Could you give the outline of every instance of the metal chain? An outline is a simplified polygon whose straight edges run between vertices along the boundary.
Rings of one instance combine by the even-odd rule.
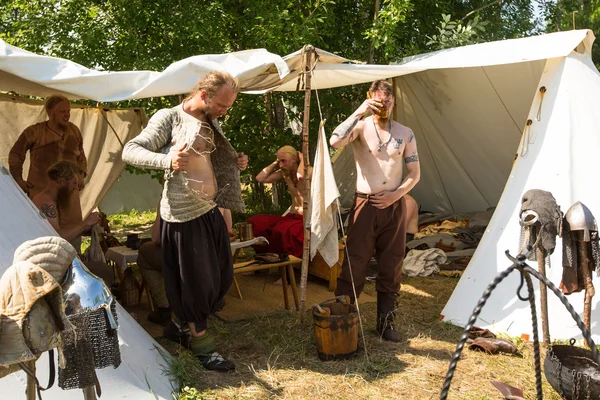
[[[581,383],[582,373],[573,371],[574,381],[574,393],[573,398],[578,400],[581,392]]]
[[[586,400],[591,400],[591,379],[589,375],[585,375],[586,387]]]
[[[548,352],[550,356],[551,360],[555,362],[557,366],[556,367],[555,374],[558,381],[559,393],[561,397],[561,398],[565,398],[564,393],[562,379],[562,363],[554,353],[552,347],[550,347],[548,351]]]
[[[521,273],[525,272],[534,276],[551,290],[560,300],[576,323],[581,331],[584,338],[588,343],[591,349],[593,358],[600,365],[600,355],[590,333],[577,313],[564,295],[551,281],[529,266],[525,262],[529,254],[520,254],[516,257],[511,256],[508,250],[504,253],[513,263],[509,268],[497,275],[487,288],[480,299],[464,328],[463,332],[452,357],[440,395],[441,400],[447,399],[451,384],[452,379],[465,344],[468,338],[468,333],[475,323],[484,306],[491,295],[492,291],[511,273],[517,268]],[[541,376],[538,357],[536,364],[536,389],[538,389],[538,376]],[[539,350],[539,342],[536,337],[536,330],[534,330],[534,350]],[[543,394],[538,391],[537,398],[542,399]],[[535,311],[532,307],[532,316],[535,316]],[[531,324],[536,324],[537,319],[534,319]],[[529,253],[534,249],[528,248]],[[532,279],[526,275],[527,280]]]

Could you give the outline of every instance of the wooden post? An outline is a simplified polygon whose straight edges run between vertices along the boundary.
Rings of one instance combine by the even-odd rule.
[[[35,379],[27,373],[26,396],[26,400],[36,400],[37,390]],[[24,363],[35,376],[36,370],[36,360],[30,361]]]
[[[548,312],[547,289],[545,284],[540,281],[540,305],[541,309],[542,331],[543,342],[547,347],[550,343],[549,325],[548,318]],[[544,277],[546,277],[545,262],[545,255],[543,250],[539,244],[536,250],[537,259],[538,263],[538,272]]]
[[[309,151],[309,131],[312,69],[315,50],[312,45],[305,45],[303,49],[303,56],[305,91],[303,125],[303,144],[302,149],[304,161],[304,198],[303,205],[304,227],[304,243],[301,272],[300,291],[300,305],[299,309],[300,317],[300,324],[304,325],[307,280],[309,259],[310,257],[310,236],[311,232],[309,211],[311,180],[308,173],[310,164]]]

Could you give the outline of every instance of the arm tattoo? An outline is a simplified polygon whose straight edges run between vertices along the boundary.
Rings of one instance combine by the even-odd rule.
[[[414,134],[412,132],[408,139],[408,143],[411,143],[412,142],[414,138]]]
[[[345,139],[352,131],[354,127],[355,127],[359,120],[359,119],[353,116],[351,116],[337,127],[332,134],[332,136],[337,136],[341,139]]]
[[[418,154],[416,152],[411,155],[407,157],[404,158],[406,164],[414,162],[418,162],[419,160]]]
[[[56,207],[54,204],[44,204],[41,206],[41,210],[44,215],[49,218],[57,218],[58,214]]]

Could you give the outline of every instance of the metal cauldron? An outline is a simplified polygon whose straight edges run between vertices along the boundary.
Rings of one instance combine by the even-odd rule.
[[[109,289],[102,280],[90,272],[78,258],[74,258],[71,266],[68,270],[62,285],[63,291],[63,299],[65,306],[65,313],[67,316],[77,314],[81,312],[92,312],[102,308],[104,309],[111,329],[117,330],[118,326],[111,311],[111,304],[114,299]]]
[[[550,384],[563,398],[575,400],[582,399],[600,399],[600,367],[594,359],[592,352],[586,349],[574,346],[575,340],[571,338],[571,345],[554,345],[549,347],[544,362],[544,372],[547,380]]]

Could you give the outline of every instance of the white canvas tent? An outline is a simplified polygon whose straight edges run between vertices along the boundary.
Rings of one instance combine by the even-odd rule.
[[[497,274],[511,264],[503,253],[508,250],[515,254],[518,248],[520,230],[518,219],[521,197],[527,190],[536,188],[552,192],[564,212],[576,201],[582,201],[600,218],[600,192],[591,182],[595,159],[600,151],[600,75],[589,57],[594,37],[591,31],[572,31],[536,37],[483,44],[431,53],[405,60],[401,66],[422,71],[394,77],[396,96],[395,119],[412,128],[417,138],[422,171],[421,180],[412,193],[424,210],[447,214],[497,208],[473,258],[442,313],[446,321],[464,325],[487,286]],[[476,324],[513,335],[532,334],[528,304],[517,300],[518,276],[511,276],[496,289]],[[554,340],[581,336],[574,322],[555,296],[549,293],[550,334]],[[333,165],[342,191],[342,204],[348,206],[352,198],[354,175],[351,152],[343,151]],[[558,286],[561,278],[561,254],[558,250],[552,257],[553,268],[548,271],[549,278]],[[594,298],[592,315],[592,330],[595,341],[600,337],[598,298]],[[583,293],[568,297],[580,314],[583,307]],[[532,124],[526,129],[528,119]]]
[[[517,211],[522,194],[530,188],[550,190],[565,211],[577,199],[600,216],[600,199],[595,188],[586,182],[593,172],[593,161],[600,148],[600,78],[589,57],[594,37],[591,31],[581,30],[451,49],[410,58],[399,65],[387,66],[349,64],[333,55],[327,55],[316,67],[312,82],[313,88],[322,89],[394,77],[397,102],[395,119],[413,128],[418,141],[423,177],[413,194],[425,209],[441,212],[478,211],[497,206],[496,212],[476,253],[443,312],[446,320],[463,325],[480,295],[495,275],[509,265],[503,254],[505,249],[516,250],[518,239]],[[97,73],[60,59],[56,66],[48,57],[41,60],[0,42],[0,89],[45,95],[58,90],[74,98],[90,98],[103,101],[185,92],[207,68],[227,69],[223,62],[233,55],[215,57],[202,66],[195,60],[177,63],[177,67],[162,73],[137,72],[117,73]],[[298,53],[285,58],[292,68],[267,54],[256,59],[250,50],[245,56],[246,64],[232,63],[234,75],[243,76],[247,91],[296,90]],[[516,276],[498,287],[477,323],[517,335],[531,331],[527,305],[516,301]],[[563,339],[579,335],[566,312],[550,297],[551,336]],[[10,254],[26,235],[48,233],[32,222],[28,232],[7,242],[0,242],[2,254]],[[342,193],[353,190],[351,171],[346,167],[338,177]],[[549,276],[557,285],[560,279],[560,258],[555,254]],[[139,336],[146,333],[120,312],[120,319]],[[16,222],[11,215],[2,215],[3,231]],[[582,295],[570,298],[578,312],[582,311]],[[186,81],[186,89],[166,83],[178,81],[178,72]],[[40,76],[38,68],[27,68],[27,60],[38,66],[51,66]],[[600,318],[597,300],[593,306],[592,322]],[[146,369],[137,365],[131,374],[140,377]],[[13,55],[21,63],[19,69],[8,63]],[[596,321],[591,328],[597,341],[600,332]],[[350,152],[343,152],[336,163],[341,165]],[[136,384],[133,377],[130,382],[116,382],[115,386]],[[22,198],[22,212],[32,205]],[[523,134],[527,119],[533,120],[529,130]],[[547,89],[543,96],[538,92],[541,85]]]
[[[93,71],[67,60],[36,55],[0,42],[0,90],[44,97],[58,92],[72,99],[86,98],[101,101],[112,101],[153,96],[163,96],[188,92],[203,73],[217,69],[226,70],[244,82],[262,74],[267,78],[276,82],[289,72],[282,59],[263,50],[258,50],[221,55],[192,57],[173,64],[163,72],[134,71],[113,73]],[[116,369],[107,368],[97,372],[105,399],[171,399],[171,385],[163,370],[164,361],[159,354],[160,346],[118,305],[119,341],[123,363]],[[84,212],[92,210],[124,168],[120,156],[122,144],[140,132],[146,116],[134,110],[116,110],[106,111],[102,108],[73,108],[71,121],[83,128],[84,144],[90,167],[92,185],[98,185],[96,191],[85,189],[91,196],[82,200]],[[0,275],[12,264],[14,250],[23,242],[37,237],[56,234],[18,187],[4,166],[0,164],[0,207]],[[4,164],[9,150],[17,136],[26,126],[45,119],[41,103],[11,96],[0,96],[0,121],[2,126],[0,163]],[[26,377],[21,373],[14,373],[0,380],[0,393],[13,393],[17,396],[25,391]],[[64,391],[55,386],[44,394],[45,399],[77,399],[83,397],[80,390]],[[43,356],[36,364],[41,382],[47,379],[47,356]],[[253,88],[262,89],[258,84]]]
[[[160,354],[156,343],[121,306],[117,305],[119,327],[118,332],[122,363],[117,369],[110,367],[97,371],[102,390],[102,398],[113,399],[171,399],[171,385],[168,378],[162,373],[165,362]],[[2,193],[0,197],[0,236],[0,275],[12,264],[14,250],[23,242],[42,236],[57,235],[49,223],[41,215],[17,185],[4,167],[0,165],[0,186]],[[19,372],[7,376],[0,380],[0,389],[3,398],[23,398],[27,379],[25,373]],[[44,394],[44,399],[82,399],[81,389],[64,391],[56,385]],[[43,386],[47,381],[48,367],[46,353],[36,363],[38,377]]]
[[[86,187],[81,193],[82,210],[85,216],[90,213],[99,203],[125,168],[120,156],[123,144],[140,133],[147,121],[147,117],[142,109],[113,109],[76,106],[72,105],[71,122],[80,127],[83,137],[84,149],[88,162],[88,174],[86,178]],[[47,120],[43,102],[16,96],[0,95],[0,123],[2,133],[0,137],[0,163],[8,167],[8,155],[11,147],[25,128],[35,123]],[[26,179],[29,163],[27,158],[22,176]],[[151,200],[155,204],[158,195]]]

